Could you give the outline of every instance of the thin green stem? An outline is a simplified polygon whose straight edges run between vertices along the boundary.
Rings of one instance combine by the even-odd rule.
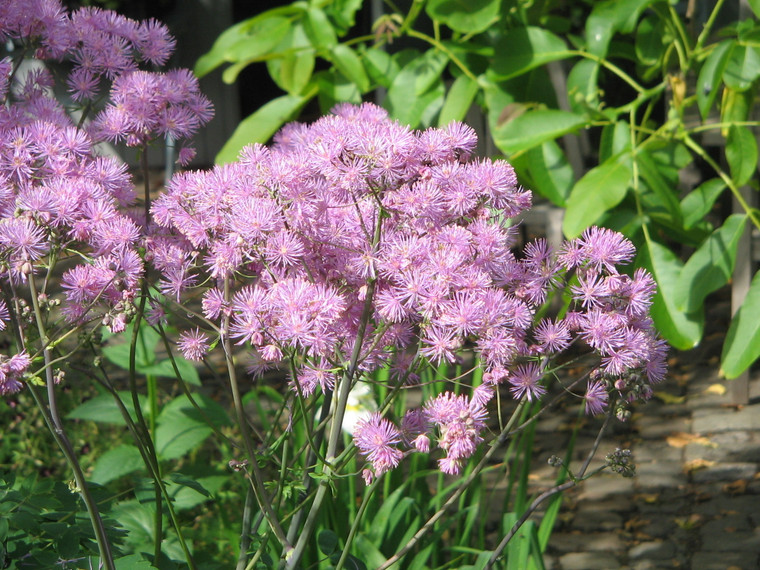
[[[232,353],[232,345],[229,334],[230,326],[230,315],[224,315],[222,326],[222,343],[224,350],[228,376],[237,420],[248,458],[250,469],[248,477],[258,505],[265,516],[270,527],[282,546],[286,554],[290,552],[292,548],[272,508],[272,501],[264,487],[263,478],[254,449],[247,418],[243,405]],[[229,302],[231,295],[229,278],[224,281],[224,291],[225,299]]]
[[[694,152],[714,169],[714,170],[729,188],[740,205],[755,226],[760,230],[760,219],[757,211],[751,207],[743,197],[741,192],[732,179],[702,147],[687,134],[684,134],[683,139],[684,143]]]
[[[115,570],[113,558],[102,518],[95,502],[89,491],[88,485],[75,452],[67,436],[58,409],[55,381],[53,375],[52,367],[46,366],[45,373],[48,404],[46,411],[33,388],[32,392],[34,397],[47,420],[49,411],[49,421],[48,426],[53,436],[64,454],[66,460],[73,472],[77,487],[86,506],[98,546],[102,563],[107,570]],[[48,345],[48,340],[43,317],[39,304],[34,271],[28,274],[28,280],[35,319],[39,333],[40,340],[44,345]],[[43,358],[48,363],[51,357],[49,348],[43,348]]]
[[[415,30],[409,30],[406,32],[408,36],[423,40],[436,48],[446,54],[453,63],[469,78],[474,81],[477,81],[477,77],[472,72],[450,49],[441,42],[434,38]]]
[[[693,51],[693,53],[700,51],[704,43],[712,31],[712,28],[723,5],[726,0],[717,0],[715,5],[696,41]]]

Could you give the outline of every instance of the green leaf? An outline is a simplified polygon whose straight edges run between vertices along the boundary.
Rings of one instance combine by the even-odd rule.
[[[613,156],[618,155],[631,148],[631,135],[629,123],[625,121],[618,121],[604,127],[602,131],[599,147],[599,164],[604,163]]]
[[[122,426],[126,424],[119,407],[111,394],[101,394],[79,405],[66,416],[69,419],[75,419],[91,421]],[[127,391],[122,391],[117,393],[133,420],[137,420],[135,412],[131,393]],[[139,398],[141,409],[144,415],[149,413],[149,409],[146,398],[140,394]]]
[[[438,126],[444,126],[453,121],[462,121],[470,108],[479,89],[478,83],[465,75],[461,75],[453,83],[449,89],[442,109],[438,121]]]
[[[180,356],[178,354],[175,358],[175,362],[180,374],[181,379],[188,384],[197,386],[201,385],[200,377],[198,372],[193,363]],[[176,374],[171,362],[169,359],[165,359],[153,365],[144,367],[140,371],[141,374],[172,378],[176,378]]]
[[[682,269],[676,287],[674,298],[678,309],[686,313],[691,313],[701,308],[704,300],[708,294],[722,287],[730,280],[734,268],[739,240],[743,234],[747,218],[746,214],[734,214],[727,219],[723,225],[714,232],[692,255]]]
[[[299,12],[297,8],[289,6],[267,11],[230,27],[223,31],[216,40],[210,50],[199,58],[194,67],[195,74],[199,77],[203,77],[225,62],[231,63],[241,60],[241,54],[248,53],[243,58],[256,57],[265,54],[276,46],[283,34],[287,29],[287,24],[291,19],[283,17]]]
[[[332,530],[324,529],[318,534],[317,540],[318,546],[322,553],[328,556],[334,552],[338,546],[339,540],[338,536]]]
[[[316,93],[317,89],[313,87],[300,95],[285,95],[274,99],[266,104],[242,121],[217,155],[215,161],[218,165],[235,161],[241,149],[247,145],[257,142],[266,143],[284,123],[294,118],[297,114]]]
[[[161,459],[176,459],[198,447],[213,431],[206,419],[218,427],[229,424],[229,418],[221,406],[209,398],[196,394],[195,398],[202,411],[197,410],[184,395],[176,398],[164,407],[157,420],[156,441],[156,449]]]
[[[681,224],[681,210],[676,191],[676,185],[665,178],[663,165],[657,163],[650,153],[646,149],[639,148],[635,154],[635,160],[639,168],[640,173],[648,188],[654,192],[667,210],[676,225]]]
[[[572,112],[581,113],[587,112],[591,108],[596,108],[599,104],[599,96],[598,79],[599,65],[594,61],[587,59],[583,59],[574,64],[567,77],[567,86],[568,98]]]
[[[630,165],[630,155],[625,155],[629,160],[624,160],[620,157],[613,157],[587,172],[575,185],[567,201],[567,208],[563,222],[563,232],[569,238],[578,236],[588,227],[598,220],[603,214],[621,202],[625,196],[631,181],[632,173]]]
[[[361,532],[356,533],[355,544],[357,549],[361,554],[368,567],[373,568],[378,568],[384,564],[386,560],[386,558],[374,543],[373,543]]]
[[[148,561],[142,558],[142,556],[138,554],[133,554],[119,558],[114,561],[117,570],[153,570],[154,566]]]
[[[747,127],[734,124],[730,126],[726,143],[726,158],[728,162],[733,180],[737,186],[741,186],[747,183],[756,172],[758,161],[758,148],[757,141],[753,132]]]
[[[750,112],[754,107],[755,93],[756,89],[750,89],[743,91],[738,91],[726,86],[723,91],[720,109],[720,122],[726,124],[745,121],[748,120]],[[721,133],[727,137],[727,129],[723,128]]]
[[[138,449],[133,445],[124,444],[116,447],[107,451],[102,455],[98,459],[95,463],[91,477],[92,481],[99,484],[104,485],[125,475],[141,469],[145,466],[143,459]]]
[[[756,18],[760,18],[760,0],[748,0],[748,3]]]
[[[493,138],[498,148],[507,155],[530,149],[574,131],[586,125],[586,118],[566,111],[547,109],[529,111],[503,124],[499,125],[494,129]]]
[[[315,64],[315,51],[310,47],[302,25],[293,25],[289,33],[290,37],[288,43],[289,49],[285,51],[282,58],[268,60],[267,65],[271,76],[280,87],[290,94],[298,95],[303,92],[311,79]]]
[[[611,40],[616,32],[630,33],[634,30],[640,14],[647,6],[658,0],[627,0],[623,2],[616,0],[609,0],[602,2],[596,2],[586,22],[585,36],[587,48],[589,52],[599,57],[605,57]]]
[[[135,348],[135,367],[141,374],[143,369],[154,364],[156,356],[156,346],[160,340],[160,334],[143,322],[138,333]],[[129,363],[130,345],[132,337],[132,324],[124,332],[110,337],[108,345],[103,348],[103,354],[110,361],[125,370],[129,370]]]
[[[393,57],[384,50],[376,48],[370,48],[363,55],[365,69],[371,80],[382,87],[388,88],[401,68]]]
[[[693,313],[685,313],[677,309],[675,299],[677,292],[677,283],[683,264],[670,249],[648,238],[648,233],[644,248],[640,249],[637,265],[648,269],[657,283],[657,290],[654,296],[650,313],[658,330],[671,345],[680,350],[688,350],[695,347],[701,340],[704,328],[704,311],[700,310]]]
[[[665,46],[663,41],[666,36],[664,23],[661,19],[644,17],[639,24],[636,31],[635,48],[637,59],[641,64],[651,66],[655,65],[661,60],[665,53]]]
[[[426,6],[427,15],[433,20],[444,24],[453,30],[467,34],[479,33],[487,29],[494,21],[498,19],[501,0],[429,0]]]
[[[337,44],[332,48],[330,59],[337,69],[342,74],[350,81],[355,84],[361,93],[364,93],[370,89],[369,79],[365,71],[361,60],[354,50],[344,44]]]
[[[555,141],[547,141],[539,147],[532,148],[527,154],[527,162],[533,183],[532,189],[548,199],[557,206],[564,207],[572,189],[574,181],[574,173],[563,151]]]
[[[742,45],[738,43],[733,43],[731,47],[725,67],[722,76],[726,85],[737,91],[744,91],[750,88],[752,84],[760,75],[760,52],[757,48],[747,45]]]
[[[388,110],[392,117],[414,128],[426,122],[424,118],[430,119],[433,113],[439,111],[446,91],[440,76],[448,60],[446,55],[430,50],[421,57],[406,65],[397,75],[388,91],[384,105]]]
[[[722,83],[722,78],[728,59],[730,49],[733,45],[733,40],[725,40],[715,46],[711,53],[704,62],[699,72],[696,89],[697,102],[702,118],[706,120],[714,102],[721,89]]]
[[[715,202],[727,186],[720,178],[713,178],[703,183],[688,194],[681,201],[681,206],[684,228],[689,229],[704,218],[711,210]]]
[[[749,368],[760,356],[760,271],[754,276],[749,290],[741,306],[731,321],[721,355],[721,373],[730,379],[736,378]]]
[[[356,13],[362,6],[364,0],[332,0],[330,4],[325,7],[325,12],[334,25],[339,36],[345,35],[355,24],[355,17]]]
[[[325,114],[338,103],[347,102],[358,104],[362,102],[361,94],[355,84],[347,79],[334,68],[329,70],[316,73],[314,77],[317,82],[318,88],[318,98],[320,110]]]
[[[490,70],[495,79],[503,80],[521,75],[530,70],[550,62],[567,58],[573,55],[561,38],[542,28],[529,26],[507,30],[497,42],[494,51],[495,55]]]
[[[318,50],[328,50],[337,44],[337,36],[333,27],[324,11],[315,7],[309,7],[305,14],[304,26],[306,33],[314,47]]]

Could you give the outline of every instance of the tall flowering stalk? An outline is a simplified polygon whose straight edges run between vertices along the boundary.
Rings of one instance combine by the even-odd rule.
[[[231,342],[247,348],[254,376],[272,368],[284,371],[293,390],[305,397],[318,390],[337,394],[320,483],[296,545],[284,544],[288,567],[295,567],[309,537],[336,460],[342,418],[351,386],[378,368],[403,362],[404,378],[413,377],[424,365],[457,362],[465,350],[475,350],[484,369],[483,382],[464,395],[445,392],[404,417],[398,426],[376,414],[356,425],[355,444],[372,468],[364,471],[367,482],[397,466],[406,454],[440,449],[439,469],[457,475],[484,439],[488,402],[502,384],[518,399],[537,402],[547,392],[542,379],[560,354],[573,344],[597,356],[589,375],[585,399],[587,412],[596,414],[611,406],[622,419],[630,402],[651,397],[651,386],[665,375],[665,345],[657,336],[648,313],[655,284],[647,273],[621,274],[616,267],[631,260],[635,252],[631,242],[615,232],[594,227],[553,253],[543,239],[529,244],[517,256],[514,217],[530,206],[530,193],[520,187],[508,163],[471,157],[477,139],[471,128],[455,122],[444,128],[415,131],[388,119],[385,111],[371,104],[341,105],[311,125],[290,124],[281,131],[270,148],[254,145],[243,150],[239,161],[206,172],[179,173],[153,205],[153,219],[162,230],[152,236],[150,256],[161,277],[159,290],[179,303],[186,293],[201,290],[203,302],[198,325],[221,337],[229,351]],[[536,320],[535,315],[553,290],[569,286],[573,302],[562,318]],[[180,346],[188,357],[199,357],[198,333],[188,332]]]

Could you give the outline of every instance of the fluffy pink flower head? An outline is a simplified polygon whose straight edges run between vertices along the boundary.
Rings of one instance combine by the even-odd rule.
[[[381,418],[379,412],[375,412],[368,418],[359,420],[354,429],[354,441],[361,454],[372,464],[375,475],[379,476],[397,466],[403,456],[402,452],[394,446],[401,442],[401,436],[397,428],[388,420]]]

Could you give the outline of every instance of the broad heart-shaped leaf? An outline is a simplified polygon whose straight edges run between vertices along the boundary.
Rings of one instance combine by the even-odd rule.
[[[565,111],[550,109],[527,111],[527,112],[501,125],[496,126],[493,131],[493,138],[498,148],[507,155],[527,150],[540,145],[547,141],[552,140],[579,129],[587,124],[587,118]]]
[[[756,171],[758,163],[758,148],[757,141],[753,132],[748,128],[744,126],[734,124],[730,126],[726,143],[726,157],[730,168],[732,179],[737,186],[741,186],[748,182]]]
[[[684,228],[689,229],[704,218],[711,210],[717,199],[726,187],[725,183],[719,178],[714,178],[706,181],[686,195],[681,201],[681,206]]]
[[[330,50],[330,59],[339,72],[350,81],[356,85],[359,91],[363,93],[369,90],[370,86],[369,79],[365,71],[361,60],[354,50],[345,44],[337,44]]]
[[[744,91],[750,88],[752,84],[760,75],[760,50],[752,46],[733,43],[731,47],[722,77],[726,85],[737,91]]]
[[[99,457],[95,463],[91,476],[91,480],[96,483],[103,485],[130,473],[139,470],[145,466],[143,459],[138,449],[133,445],[121,445],[109,450]]]
[[[586,28],[585,32],[587,48],[592,54],[601,57],[606,57],[609,44],[615,33],[619,31],[629,33],[634,30],[640,14],[649,5],[657,0],[627,0],[623,2],[619,0],[608,0],[603,2],[596,2],[586,22]]]
[[[464,33],[478,33],[485,30],[498,17],[501,4],[501,0],[429,0],[426,6],[427,15],[433,20],[441,22],[453,30]]]
[[[445,126],[453,121],[462,121],[470,108],[475,97],[480,87],[478,83],[465,75],[461,75],[453,83],[449,89],[442,109],[439,116],[438,123],[439,126]]]
[[[678,309],[686,313],[694,312],[701,307],[706,296],[726,284],[731,277],[735,265],[738,243],[744,231],[747,216],[743,214],[736,214],[729,217],[692,255],[682,269],[676,287],[675,302]]]
[[[611,209],[623,200],[631,183],[632,171],[630,164],[630,154],[625,153],[609,159],[600,165],[590,170],[575,184],[567,201],[567,207],[563,222],[563,232],[569,238],[578,236],[588,227],[598,220],[605,212]]]
[[[674,298],[677,292],[677,283],[683,264],[671,250],[655,241],[647,238],[644,246],[640,249],[636,264],[647,269],[652,275],[657,283],[657,290],[654,296],[650,313],[658,330],[671,345],[680,350],[688,350],[695,347],[701,340],[704,328],[704,311],[700,310],[689,314],[677,310]]]
[[[115,401],[114,396],[108,393],[103,393],[81,404],[66,415],[67,419],[78,419],[122,426],[126,424],[119,407]],[[136,421],[136,416],[133,404],[131,393],[126,391],[116,392],[124,406],[128,411],[132,419]],[[149,409],[146,398],[140,394],[139,398],[140,406],[144,416],[149,414]]]
[[[567,199],[573,186],[574,178],[573,170],[559,145],[555,141],[551,140],[527,152],[527,162],[533,183],[532,189],[548,199],[557,206],[565,208]]]
[[[721,359],[721,371],[727,378],[732,379],[737,377],[741,374],[760,357],[760,271],[754,276],[749,290],[741,306],[731,321],[723,347]]]
[[[215,158],[216,164],[222,164],[232,162],[237,159],[240,150],[247,145],[257,142],[266,143],[284,123],[294,118],[307,102],[317,94],[317,88],[313,86],[300,95],[285,95],[274,99],[260,108],[241,122]]]
[[[518,76],[532,69],[553,61],[567,58],[573,55],[561,38],[544,29],[532,26],[509,29],[497,42],[494,48],[494,58],[490,68],[494,79],[503,80]]]
[[[717,96],[720,92],[722,84],[722,77],[727,63],[730,50],[734,43],[734,40],[725,40],[715,46],[710,54],[702,65],[697,79],[696,94],[698,106],[703,119],[707,119],[711,108]]]
[[[221,406],[209,398],[196,394],[193,399],[199,404],[200,410],[195,408],[185,395],[179,396],[164,407],[157,420],[156,441],[156,449],[161,459],[174,459],[180,457],[199,446],[213,431],[208,422],[218,427],[229,424],[229,418]]]

